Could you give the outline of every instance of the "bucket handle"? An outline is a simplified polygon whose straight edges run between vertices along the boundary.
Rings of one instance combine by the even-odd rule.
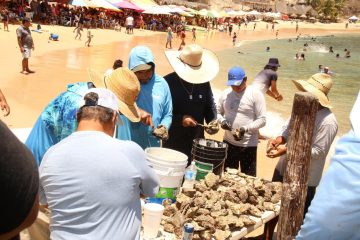
[[[213,165],[211,170],[205,170],[200,168],[196,166],[196,163],[195,165],[198,171],[199,169],[204,172],[209,172],[209,173],[213,171],[213,170],[217,168],[225,162],[225,158],[224,160],[222,160],[219,164],[214,167],[213,163],[212,165]],[[195,160],[196,161],[200,163],[204,163],[203,162]]]

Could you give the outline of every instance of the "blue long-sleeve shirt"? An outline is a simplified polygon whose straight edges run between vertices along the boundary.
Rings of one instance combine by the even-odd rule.
[[[151,114],[153,125],[155,128],[160,125],[164,125],[168,129],[170,128],[172,120],[172,102],[170,90],[168,85],[164,78],[155,73],[155,66],[153,56],[149,48],[142,46],[134,47],[130,54],[129,65],[129,69],[132,69],[141,64],[152,64],[154,73],[149,82],[145,84],[141,84],[141,89],[136,102],[139,108],[140,108]],[[149,126],[147,126],[140,122],[136,123],[131,122],[126,119],[122,119],[125,125],[129,125],[129,132],[117,131],[117,138],[124,139],[124,134],[127,134],[131,140],[137,143],[144,149],[148,147],[160,147],[160,140],[152,135],[153,129]]]

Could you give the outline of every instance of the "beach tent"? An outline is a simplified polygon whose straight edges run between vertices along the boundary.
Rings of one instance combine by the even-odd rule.
[[[119,8],[131,9],[137,11],[137,12],[141,12],[145,10],[128,1],[124,0],[106,0],[110,3],[115,6]]]
[[[219,13],[220,18],[221,17],[230,17],[230,15],[228,13],[223,10]]]
[[[207,16],[208,12],[208,10],[206,9],[200,9],[202,10],[198,11],[198,15],[203,16]]]
[[[220,16],[220,14],[215,10],[212,10],[208,11],[208,12],[207,16],[210,17],[215,18],[219,18]]]
[[[87,7],[94,8],[102,8],[111,10],[116,11],[120,11],[119,9],[110,3],[104,0],[72,0],[70,4],[70,5],[77,6]]]
[[[149,7],[142,13],[146,14],[161,15],[170,15],[171,13],[169,12],[169,8],[161,6],[152,6],[154,7]]]
[[[132,3],[141,8],[141,9],[148,10],[149,8],[158,7],[159,5],[152,0],[131,0],[131,4]]]
[[[257,16],[262,15],[261,13],[255,10],[253,10],[251,11],[246,14],[251,15]]]

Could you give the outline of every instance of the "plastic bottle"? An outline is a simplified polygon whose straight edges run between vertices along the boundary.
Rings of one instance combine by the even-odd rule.
[[[194,185],[196,180],[197,168],[195,164],[195,161],[192,161],[191,165],[188,166],[185,171],[185,179],[183,184],[183,188],[185,188],[192,189]]]

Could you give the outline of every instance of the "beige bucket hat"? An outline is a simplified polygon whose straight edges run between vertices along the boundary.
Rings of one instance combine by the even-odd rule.
[[[219,71],[219,61],[216,55],[210,50],[204,49],[200,46],[196,44],[191,44],[185,46],[182,51],[165,51],[165,54],[170,64],[179,77],[186,81],[190,83],[197,84],[208,82],[215,78]]]
[[[112,91],[116,96],[119,100],[119,111],[128,118],[132,122],[140,122],[140,112],[136,102],[138,96],[140,91],[140,84],[135,74],[130,70],[126,68],[118,68],[109,75],[105,77],[89,69],[89,75],[91,80],[97,88],[106,88]]]
[[[320,104],[324,107],[328,108],[332,108],[332,107],[328,98],[328,94],[333,84],[332,80],[330,75],[323,73],[318,73],[313,75],[307,80],[293,80],[293,82],[297,88],[301,91],[309,92],[318,98]]]

